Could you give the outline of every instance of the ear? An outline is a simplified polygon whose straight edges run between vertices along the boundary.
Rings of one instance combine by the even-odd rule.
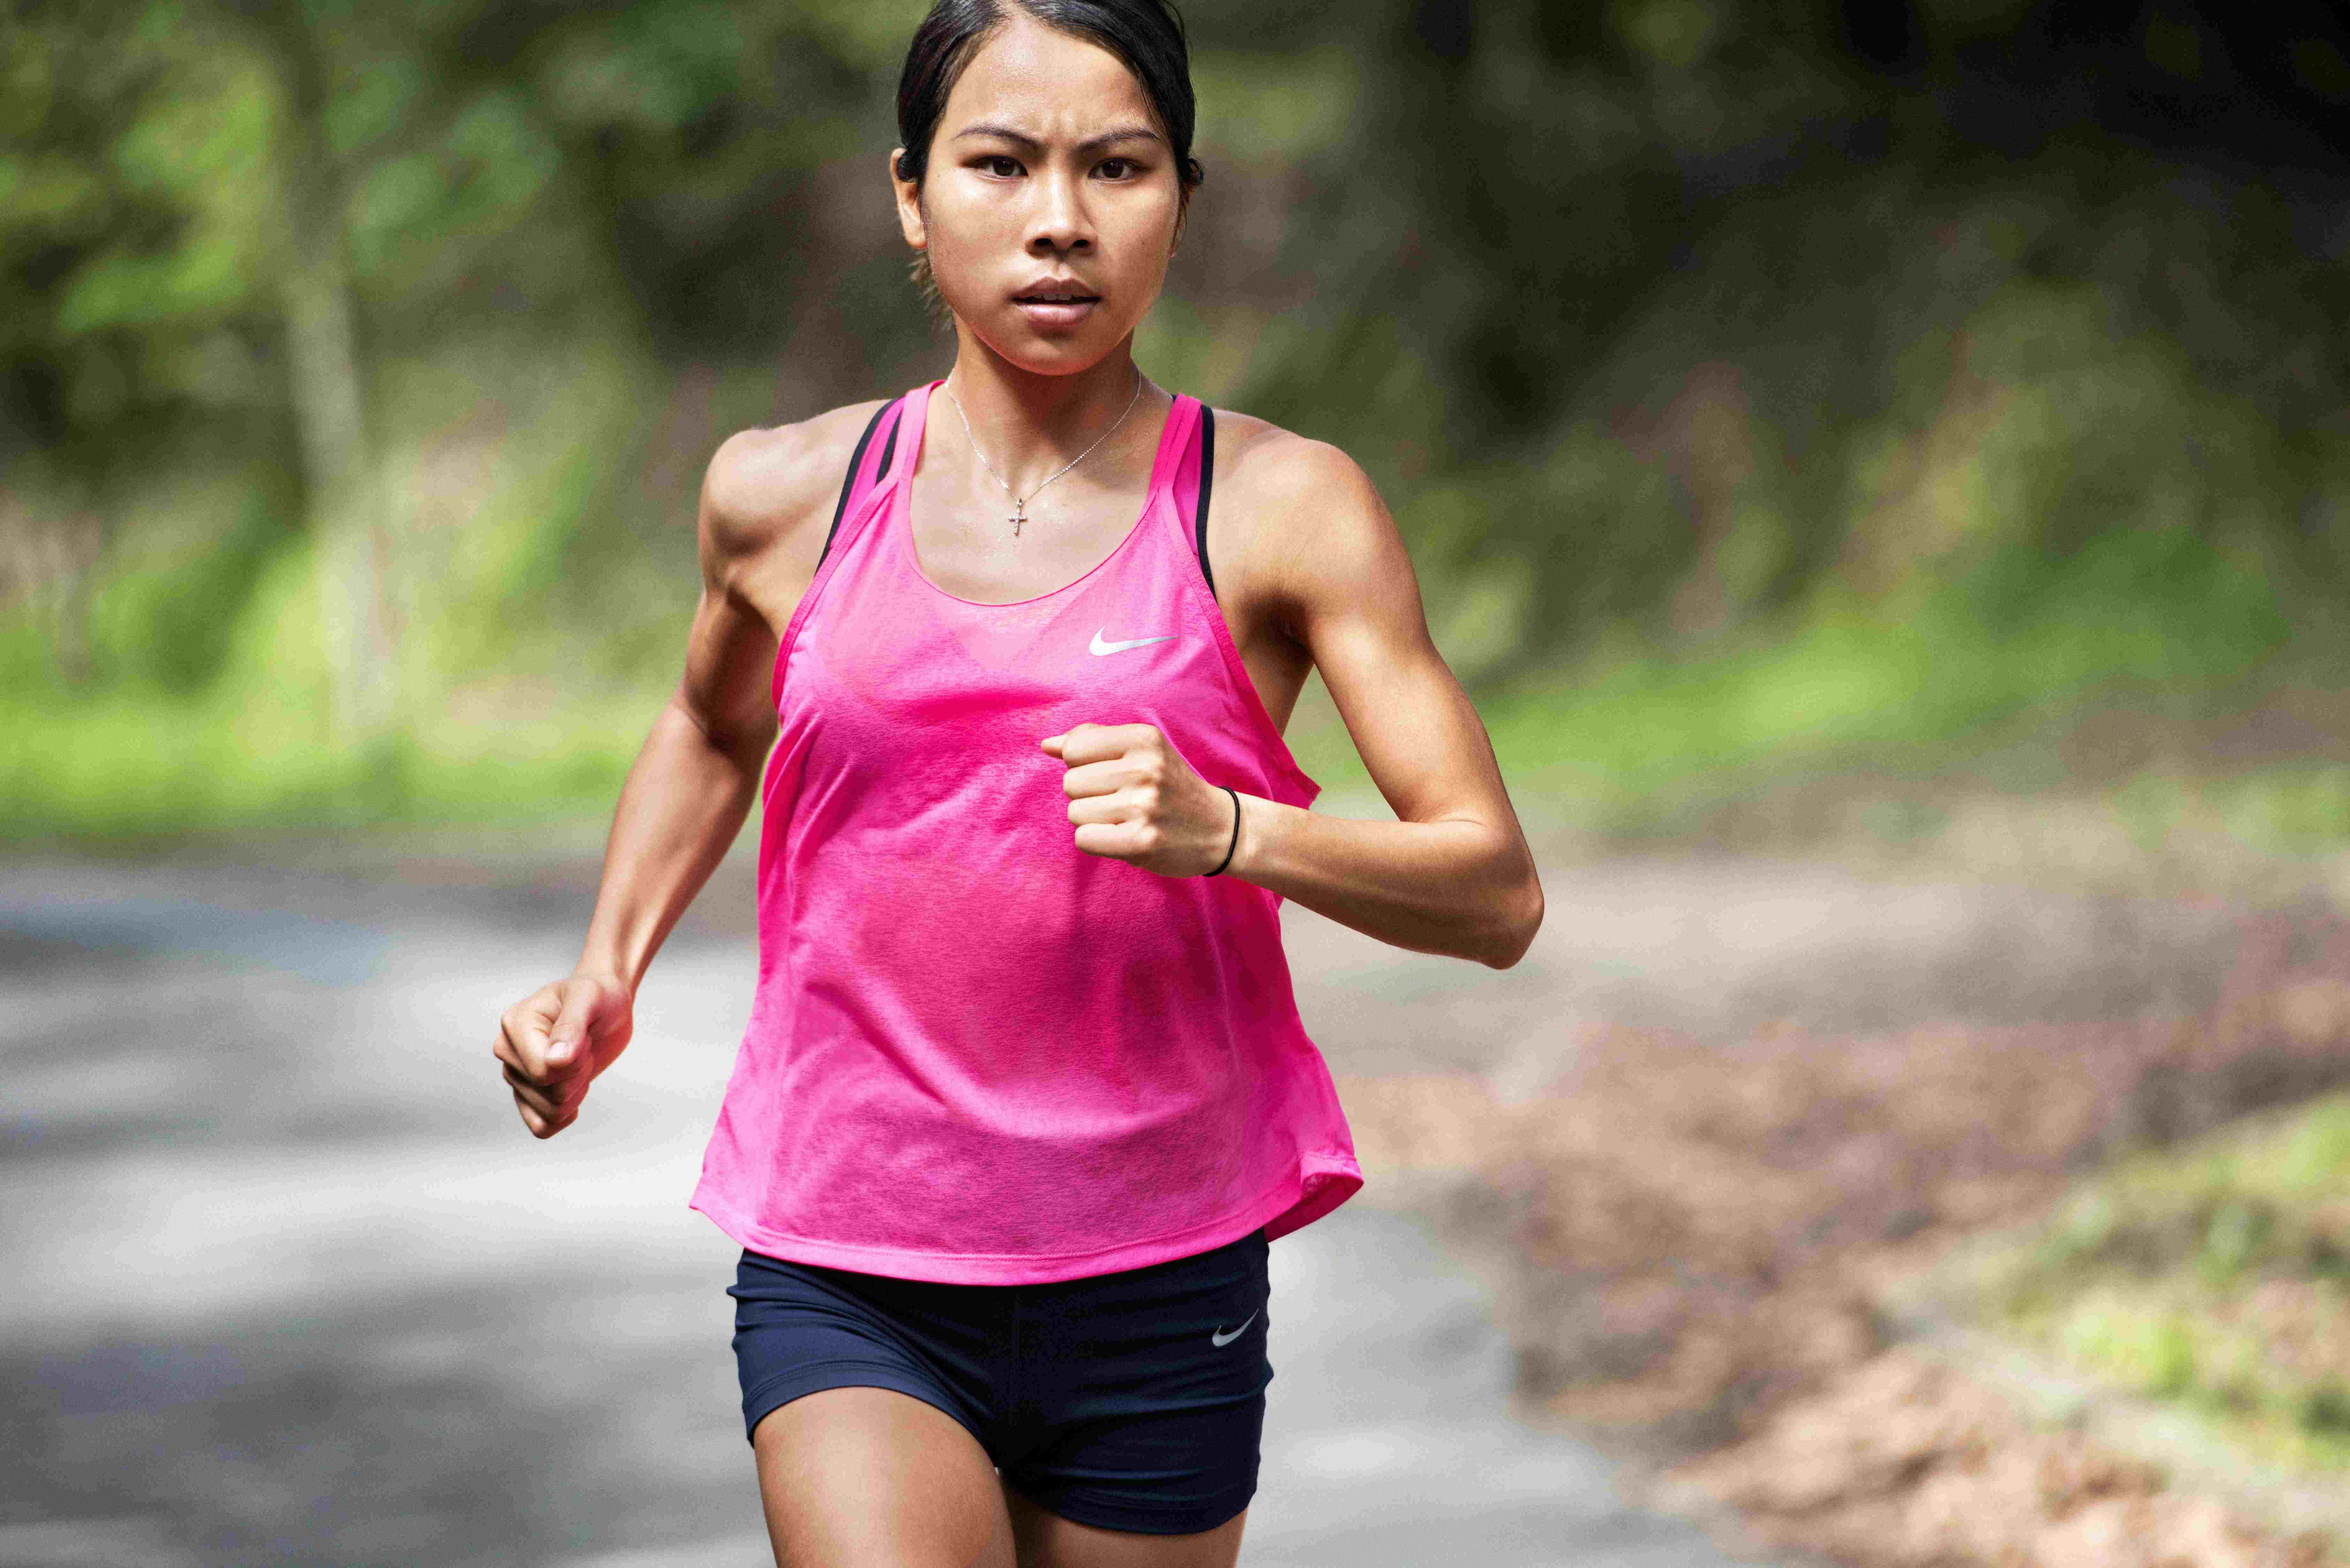
[[[889,166],[902,234],[908,245],[916,250],[927,249],[926,223],[921,211],[919,182],[899,177],[899,161],[905,150],[898,147],[890,151]]]

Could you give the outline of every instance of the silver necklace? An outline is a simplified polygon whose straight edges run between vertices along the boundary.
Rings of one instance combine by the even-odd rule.
[[[1016,537],[1026,518],[1025,503],[1059,477],[1080,462],[1121,426],[1139,399],[1144,379],[1137,366],[1136,385],[1126,409],[1109,429],[1075,459],[1035,485],[1025,497],[1017,494],[988,461],[979,445],[958,400],[942,385],[941,389],[954,407],[974,453],[986,470],[1015,504],[1010,519]]]

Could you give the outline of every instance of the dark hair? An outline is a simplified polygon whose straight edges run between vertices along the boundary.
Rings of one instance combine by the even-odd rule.
[[[1010,20],[1014,8],[1057,31],[1090,41],[1119,57],[1140,83],[1170,140],[1183,206],[1205,172],[1191,155],[1196,116],[1185,29],[1171,0],[936,0],[910,40],[899,85],[897,109],[902,151],[896,162],[897,174],[920,185],[927,173],[928,152],[952,88],[978,49]],[[917,253],[911,270],[935,308],[941,308],[924,253]]]

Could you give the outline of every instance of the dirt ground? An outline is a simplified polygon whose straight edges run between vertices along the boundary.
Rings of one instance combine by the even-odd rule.
[[[2216,898],[2064,894],[2043,885],[1682,860],[1571,868],[1545,877],[1551,914],[1530,978],[1488,994],[1473,1043],[1459,1028],[1473,982],[1392,986],[1380,1017],[1351,1016],[1344,1050],[1326,1044],[1368,1172],[1412,1186],[1447,1235],[1498,1279],[1529,1405],[1636,1459],[1651,1503],[1705,1518],[1727,1545],[1806,1552],[1852,1565],[2150,1568],[2306,1568],[2350,1561],[2319,1532],[2271,1526],[2240,1505],[2022,1407],[2010,1390],[1906,1339],[1878,1290],[1977,1232],[2030,1217],[2076,1176],[2126,1147],[2170,1141],[2350,1083],[2350,925],[2318,894],[2251,907]],[[1457,1042],[1459,1070],[1393,1070],[1435,1038]]]

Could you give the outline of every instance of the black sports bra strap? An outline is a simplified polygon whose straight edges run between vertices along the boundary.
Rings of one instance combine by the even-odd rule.
[[[843,517],[866,452],[876,430],[896,404],[896,400],[889,400],[878,409],[858,441],[847,468],[833,519],[823,547],[819,554],[819,566],[827,554]],[[887,469],[889,459],[886,451],[881,464],[882,471]],[[890,436],[890,447],[894,449],[895,431],[894,425]]]
[[[892,421],[875,471],[876,483],[888,475],[890,470],[899,430],[903,422],[901,419]]]
[[[1202,576],[1213,597],[1214,587],[1209,564],[1207,543],[1207,528],[1214,454],[1214,411],[1203,402],[1201,406],[1199,438],[1201,450],[1196,514],[1197,552]]]

